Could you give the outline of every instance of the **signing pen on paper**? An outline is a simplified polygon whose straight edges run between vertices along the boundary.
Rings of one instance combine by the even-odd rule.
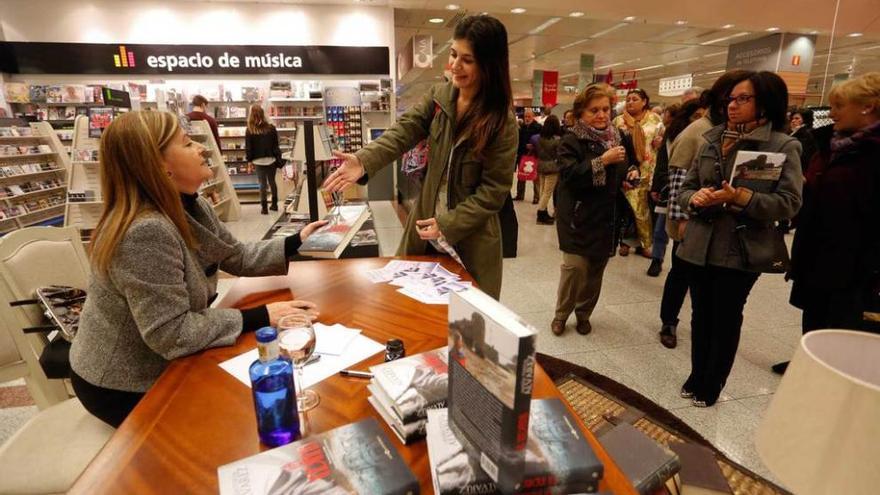
[[[373,378],[373,374],[369,372],[358,371],[354,370],[343,370],[339,372],[341,375],[346,376],[361,378]]]

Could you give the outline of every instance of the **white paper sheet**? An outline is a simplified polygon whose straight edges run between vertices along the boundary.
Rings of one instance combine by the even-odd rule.
[[[336,374],[343,369],[347,369],[385,349],[384,345],[358,333],[347,346],[344,353],[340,356],[328,355],[322,355],[320,360],[303,368],[303,377],[299,387],[307,388],[327,378]],[[252,363],[258,359],[258,353],[256,348],[223,362],[219,366],[250,388],[249,368]]]
[[[328,355],[339,356],[343,354],[351,342],[362,330],[356,329],[348,328],[340,324],[335,324],[330,326],[319,323],[315,323],[313,327],[315,331],[316,339],[316,345],[315,352],[322,355]]]

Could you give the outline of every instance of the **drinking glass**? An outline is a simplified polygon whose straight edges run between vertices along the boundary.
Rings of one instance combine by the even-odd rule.
[[[295,384],[297,391],[297,403],[299,412],[304,412],[315,408],[321,399],[314,390],[305,390],[302,385],[303,367],[312,355],[316,345],[316,335],[310,319],[303,315],[288,315],[280,319],[278,323],[280,353],[292,361],[296,370],[297,377]]]

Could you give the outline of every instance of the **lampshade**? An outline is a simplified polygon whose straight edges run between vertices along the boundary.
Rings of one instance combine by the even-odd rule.
[[[804,336],[756,433],[756,447],[764,463],[795,494],[843,494],[852,495],[880,493],[880,336],[864,332],[837,330],[823,330],[808,333]]]

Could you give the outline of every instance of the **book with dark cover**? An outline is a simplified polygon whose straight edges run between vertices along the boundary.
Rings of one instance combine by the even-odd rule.
[[[784,163],[787,157],[784,153],[768,152],[738,151],[735,157],[730,180],[731,187],[745,187],[756,192],[769,193],[774,191],[780,179]]]
[[[44,85],[29,85],[29,96],[30,102],[46,102],[48,86]]]
[[[448,393],[448,348],[444,347],[370,367],[373,377],[371,385],[377,387],[376,395],[392,410],[401,423],[407,423],[417,419],[427,418],[427,409],[445,407]]]
[[[732,493],[730,487],[719,466],[713,451],[706,447],[692,443],[677,443],[670,443],[670,449],[679,456],[681,467],[679,474],[681,489],[681,495],[728,495]]]
[[[681,464],[677,455],[654,441],[632,425],[625,423],[620,423],[599,439],[609,455],[631,482],[636,491],[642,495],[652,495],[680,470]]]
[[[298,250],[301,255],[319,258],[339,258],[342,253],[364,222],[368,219],[370,214],[368,206],[364,204],[334,206],[324,218],[328,223],[311,234]]]
[[[377,397],[375,390],[375,385],[369,385],[368,389],[374,394],[367,397],[369,402],[404,445],[409,445],[425,437],[426,435],[426,429],[427,419],[416,419],[406,423],[402,423],[396,415],[382,400]]]
[[[532,400],[529,427],[529,432],[521,485],[516,494],[543,494],[595,493],[604,472],[604,468],[573,418],[559,399]],[[496,484],[480,467],[479,456],[472,446],[454,434],[449,426],[447,409],[429,411],[427,430],[428,453],[434,487],[437,495],[490,494],[501,493]]]
[[[510,310],[480,290],[472,288],[459,292],[451,293],[448,312],[449,330],[449,420],[451,428],[462,440],[470,443],[479,454],[480,465],[505,494],[520,490],[529,428],[529,414],[534,376],[536,330]]]
[[[219,467],[218,474],[221,495],[309,495],[314,494],[333,495],[375,494],[380,495],[415,495],[419,493],[419,483],[375,420],[370,418],[322,433]]]

